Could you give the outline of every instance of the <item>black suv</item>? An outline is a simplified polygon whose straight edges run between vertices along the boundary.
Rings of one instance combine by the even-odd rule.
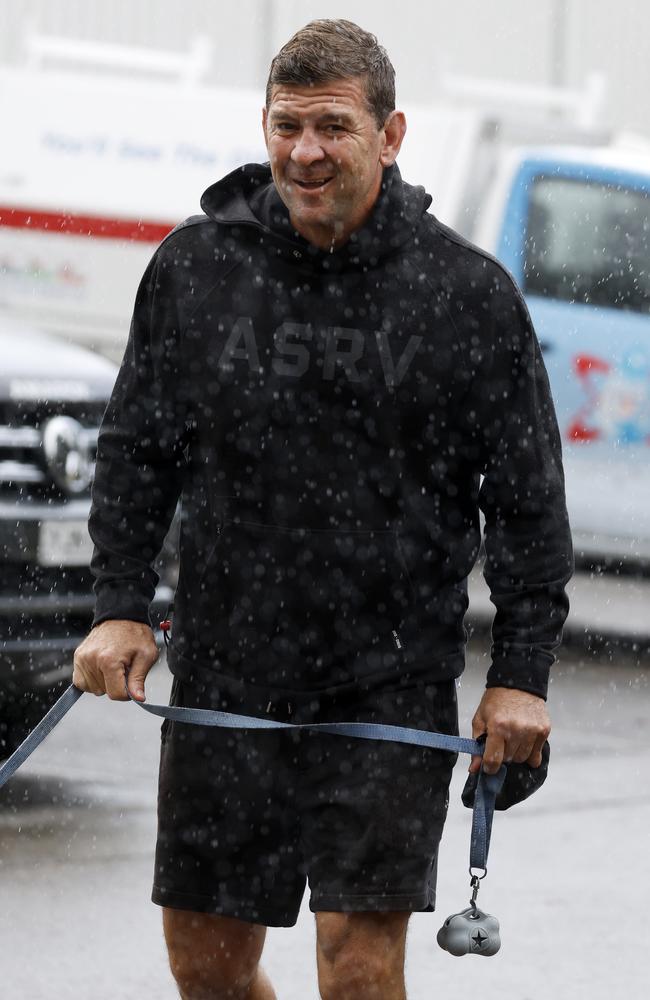
[[[88,567],[92,547],[86,524],[99,424],[116,376],[116,366],[96,354],[10,322],[7,317],[0,317],[0,566],[0,758],[8,756],[71,680],[73,650],[89,629],[93,608],[92,580]],[[163,612],[172,596],[171,588],[163,582],[157,590],[155,611]]]

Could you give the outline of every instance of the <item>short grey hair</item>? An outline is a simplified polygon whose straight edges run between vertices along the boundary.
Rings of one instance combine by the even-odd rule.
[[[375,119],[378,129],[383,126],[388,116],[395,108],[395,72],[386,51],[374,35],[365,31],[352,22],[342,19],[329,20],[320,19],[312,21],[298,31],[280,50],[271,63],[266,89],[266,108],[270,106],[273,87],[277,84],[302,85],[306,86],[330,82],[341,79],[364,78],[368,109]]]

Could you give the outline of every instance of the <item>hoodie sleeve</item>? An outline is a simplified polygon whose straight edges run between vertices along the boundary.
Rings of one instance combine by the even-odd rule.
[[[185,461],[183,450],[189,412],[178,391],[179,332],[175,305],[160,247],[144,274],[137,293],[128,342],[116,383],[101,425],[88,528],[95,546],[90,568],[95,578],[96,605],[93,626],[107,619],[128,619],[149,624],[149,607],[159,578],[153,567],[174,514],[181,487]]]
[[[573,552],[565,498],[560,435],[541,351],[524,300],[511,277],[502,271],[495,275],[491,298],[489,342],[485,360],[486,377],[476,387],[476,424],[481,442],[483,479],[479,494],[479,505],[485,516],[485,575],[496,610],[492,632],[492,662],[487,677],[487,687],[500,686],[518,688],[546,698],[550,670],[568,612],[568,600],[565,588],[573,570]]]

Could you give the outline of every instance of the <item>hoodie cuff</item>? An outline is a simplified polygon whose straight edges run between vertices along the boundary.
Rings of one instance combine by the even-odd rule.
[[[492,664],[487,673],[486,688],[499,687],[511,688],[525,691],[546,700],[547,696],[551,663],[542,661],[528,654],[515,654],[509,653],[508,655],[494,656]]]
[[[140,592],[135,584],[131,585],[122,583],[118,586],[104,585],[100,588],[96,588],[96,601],[92,627],[96,626],[107,620],[128,620],[140,622],[151,627],[151,622],[149,610],[150,602],[148,595],[144,595]]]

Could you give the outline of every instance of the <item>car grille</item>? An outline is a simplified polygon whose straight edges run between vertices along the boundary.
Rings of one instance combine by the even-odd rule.
[[[0,405],[0,500],[62,501],[69,498],[69,493],[61,486],[56,484],[48,464],[43,446],[43,432],[48,421],[55,416],[68,416],[80,424],[91,465],[95,460],[99,425],[105,406],[103,402],[85,403],[10,404]],[[75,493],[77,497],[88,496],[89,489]]]

